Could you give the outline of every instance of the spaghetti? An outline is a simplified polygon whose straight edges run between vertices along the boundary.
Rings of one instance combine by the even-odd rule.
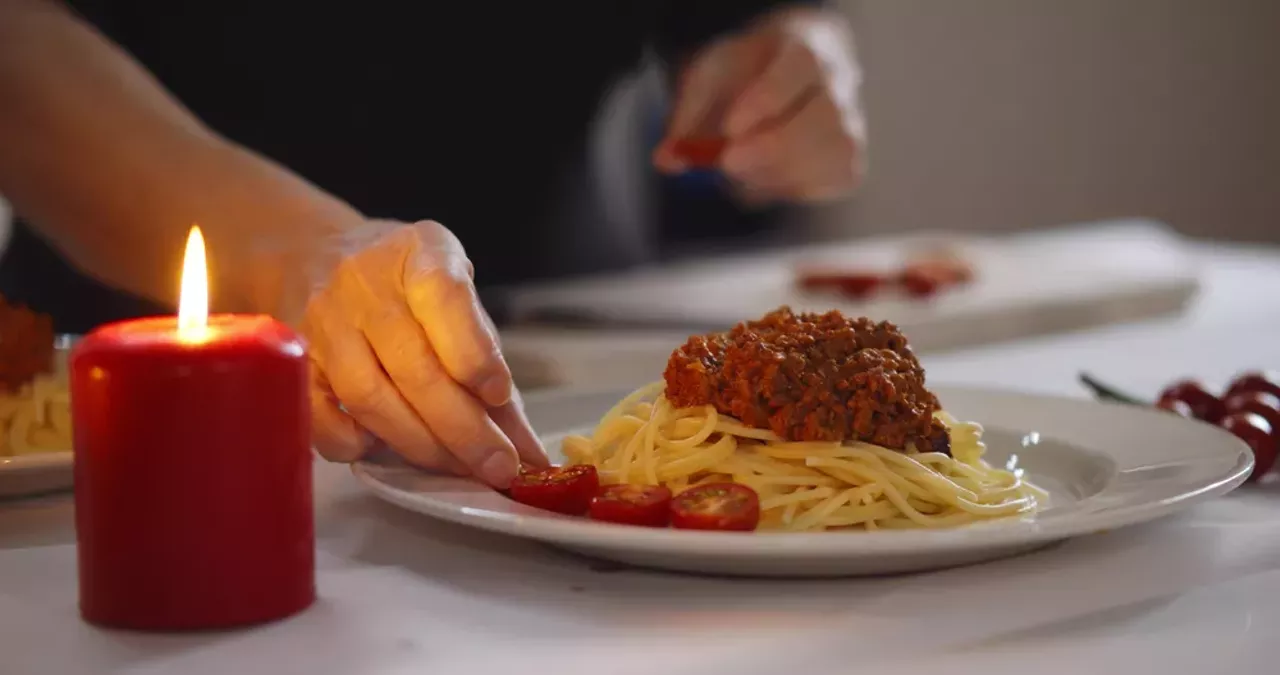
[[[665,396],[666,382],[655,382],[628,395],[602,418],[590,436],[566,436],[562,448],[570,463],[595,466],[603,484],[665,485],[675,493],[699,484],[730,481],[751,487],[760,495],[761,529],[815,531],[842,528],[885,529],[949,527],[1033,513],[1047,501],[1047,492],[1022,479],[1022,469],[1000,470],[985,463],[981,425],[957,420],[942,410],[933,415],[946,428],[951,441],[950,452],[895,450],[864,442],[786,441],[770,430],[750,427],[709,405],[676,409]]]
[[[57,375],[42,374],[12,393],[0,392],[0,457],[56,452],[70,452],[72,448],[72,426],[68,385],[64,378]]]
[[[0,296],[0,457],[52,452],[71,452],[72,444],[70,403],[65,360],[55,357],[53,325],[51,317],[18,305],[12,305]]]

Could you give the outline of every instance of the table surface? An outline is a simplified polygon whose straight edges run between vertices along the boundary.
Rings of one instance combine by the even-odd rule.
[[[197,635],[151,635],[93,629],[78,620],[71,504],[67,496],[0,504],[0,671],[7,673],[305,673],[309,675],[430,673],[774,673],[783,668],[812,675],[844,673],[867,664],[895,666],[899,672],[1000,673],[1159,672],[1276,673],[1273,641],[1280,632],[1280,481],[1245,489],[1162,521],[1067,542],[1049,550],[985,565],[911,576],[827,581],[729,580],[605,568],[528,542],[465,530],[393,508],[363,493],[344,467],[321,463],[316,466],[320,602],[293,619],[249,630]],[[1153,392],[1174,376],[1193,375],[1219,382],[1241,369],[1280,364],[1280,251],[1200,247],[1206,285],[1190,312],[1182,317],[964,351],[926,359],[931,381],[985,385],[1083,397],[1074,377],[1082,367],[1138,392]]]

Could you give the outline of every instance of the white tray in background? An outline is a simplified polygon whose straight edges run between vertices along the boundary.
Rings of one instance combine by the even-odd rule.
[[[1149,220],[1129,219],[1084,224],[1003,237],[964,237],[933,234],[823,244],[720,258],[513,290],[509,299],[515,326],[503,331],[504,350],[518,381],[525,387],[580,384],[629,385],[658,378],[672,349],[691,332],[730,325],[785,304],[797,310],[839,309],[846,313],[890,320],[902,328],[918,352],[938,351],[1179,313],[1198,290],[1197,269],[1182,240],[1164,224]],[[800,262],[840,261],[890,267],[915,249],[942,241],[953,243],[976,264],[978,276],[974,283],[926,302],[890,296],[866,302],[850,301],[828,294],[801,291],[794,284],[794,270]],[[572,328],[533,324],[531,320],[545,313],[570,314],[602,322],[598,328]],[[629,326],[607,326],[609,321],[626,322]],[[646,321],[655,324],[652,328],[636,327]]]

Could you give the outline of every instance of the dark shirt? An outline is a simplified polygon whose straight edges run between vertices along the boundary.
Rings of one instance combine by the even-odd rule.
[[[227,0],[77,0],[75,8],[140,61],[193,112],[219,133],[274,159],[373,217],[440,220],[458,234],[475,264],[480,284],[492,285],[639,263],[646,253],[643,235],[598,226],[589,209],[565,209],[563,200],[590,179],[584,159],[587,129],[610,85],[638,65],[649,47],[669,63],[783,1],[777,0],[581,0],[553,2],[449,3],[379,0],[348,3]],[[20,220],[0,269],[0,294],[54,315],[59,331],[82,332],[101,322],[163,310],[82,278]]]

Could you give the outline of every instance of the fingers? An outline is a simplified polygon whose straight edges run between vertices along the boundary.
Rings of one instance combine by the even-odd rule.
[[[658,170],[667,173],[677,173],[690,169],[690,163],[682,156],[680,144],[688,140],[715,139],[723,135],[722,123],[732,92],[725,87],[743,78],[741,72],[746,65],[741,58],[737,58],[736,45],[724,44],[715,46],[700,55],[684,70],[664,137],[653,153],[653,163]]]
[[[317,312],[314,322],[319,324],[312,341],[313,355],[321,365],[332,390],[354,422],[383,440],[410,462],[423,468],[436,469],[445,466],[444,454],[436,438],[401,395],[382,368],[364,335],[335,312],[331,302],[325,302],[325,309]],[[330,424],[342,424],[327,416],[324,421]],[[339,443],[349,443],[349,437],[339,437]],[[327,415],[326,408],[320,405],[321,415]],[[325,427],[325,434],[331,433],[332,427]]]
[[[339,407],[335,397],[316,363],[312,362],[311,367],[310,399],[313,425],[313,445],[323,458],[336,462],[353,462],[362,458],[370,449],[373,438]]]
[[[483,404],[451,378],[439,361],[414,318],[403,306],[391,304],[364,325],[365,334],[394,385],[439,441],[478,477],[492,485],[506,487],[519,471],[516,449],[487,413]]]
[[[305,326],[319,374],[313,383],[312,404],[318,445],[326,458],[349,462],[364,456],[378,438],[415,465],[473,475],[497,487],[506,487],[517,474],[521,461],[544,466],[548,461],[514,394],[510,372],[499,352],[497,333],[477,299],[471,279],[472,270],[457,239],[439,224],[429,222],[396,228],[371,245],[353,252],[338,266],[328,286],[313,297]]]
[[[802,42],[788,40],[783,42],[778,54],[759,77],[753,80],[730,107],[726,117],[725,130],[729,138],[737,138],[754,132],[776,120],[787,118],[788,113],[799,106],[810,91],[820,87],[822,83],[822,68],[813,52]]]
[[[521,462],[541,468],[549,467],[551,463],[541,443],[525,415],[518,391],[515,391],[511,401],[505,405],[488,411],[491,417],[513,443]]]
[[[723,171],[758,199],[823,200],[843,196],[859,184],[862,176],[862,165],[855,122],[848,120],[832,99],[817,90],[810,90],[814,92],[792,117],[779,126],[735,140],[726,150],[722,162]]]
[[[501,354],[498,338],[480,303],[471,278],[471,268],[460,243],[447,229],[437,223],[428,221],[415,226],[421,236],[412,238],[406,256],[402,278],[405,300],[414,319],[420,325],[446,373],[490,406],[497,407],[507,403],[512,393],[512,376]]]

